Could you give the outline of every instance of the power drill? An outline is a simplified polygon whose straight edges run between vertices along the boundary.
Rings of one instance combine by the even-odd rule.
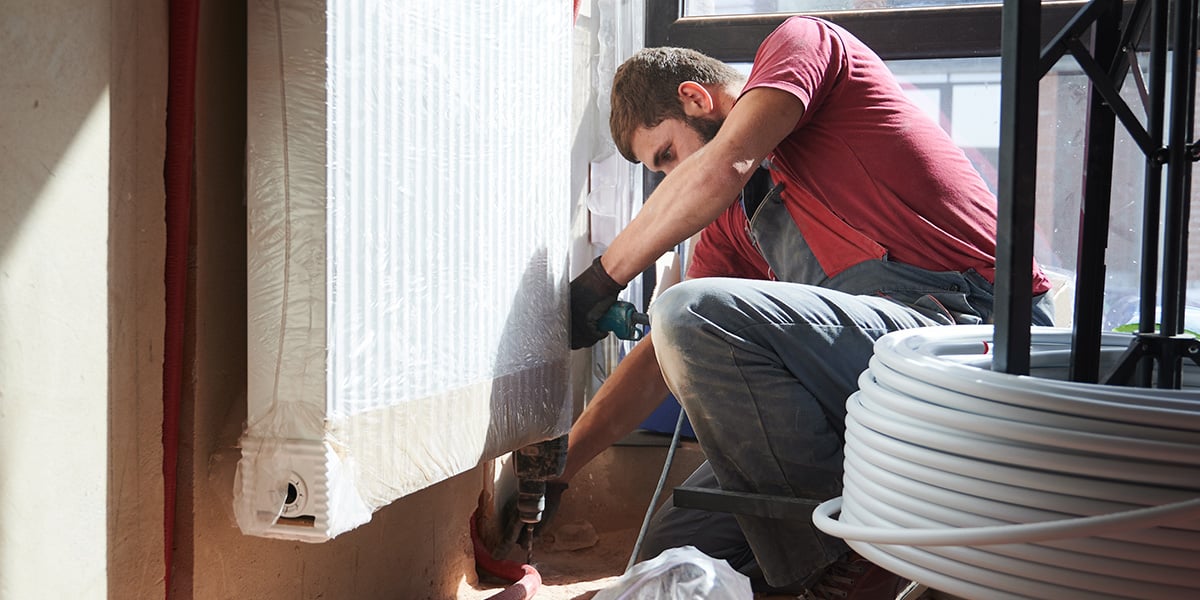
[[[525,524],[526,564],[532,564],[532,544],[534,528],[541,521],[545,505],[546,482],[561,475],[565,467],[569,437],[565,434],[559,437],[526,446],[514,452],[514,468],[518,481],[518,491],[517,508],[520,521]]]
[[[645,334],[645,327],[649,326],[649,319],[648,315],[638,312],[632,303],[617,300],[598,321],[597,328],[602,331],[611,332],[620,339],[633,341],[640,340]]]
[[[518,481],[518,494],[517,507],[520,520],[525,524],[526,564],[532,563],[533,528],[541,521],[545,507],[546,482],[561,475],[565,467],[568,443],[568,435],[526,446],[514,452],[514,468]],[[636,311],[633,304],[617,300],[599,321],[597,326],[600,330],[614,333],[618,338],[635,341],[644,337],[649,320],[647,315]]]

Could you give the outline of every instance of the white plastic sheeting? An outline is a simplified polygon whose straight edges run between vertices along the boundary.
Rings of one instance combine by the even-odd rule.
[[[248,8],[248,344],[249,358],[248,415],[235,502],[239,526],[249,534],[320,541],[362,524],[376,508],[521,445],[558,435],[568,429],[566,286],[570,215],[571,2],[516,1],[380,2],[365,0],[254,1]]]

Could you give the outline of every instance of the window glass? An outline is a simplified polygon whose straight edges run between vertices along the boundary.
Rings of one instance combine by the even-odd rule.
[[[1072,58],[1064,58],[1040,81],[1039,106],[1035,254],[1044,267],[1072,278],[1076,267],[1085,150],[1088,80]],[[998,175],[1000,99],[1000,58],[888,62],[909,95],[932,117],[936,119],[965,152],[994,192]],[[1106,261],[1105,328],[1113,328],[1136,320],[1138,313],[1144,173],[1144,155],[1119,123],[1115,140],[1110,227]],[[1129,76],[1121,93],[1144,124],[1145,117],[1135,77]],[[1200,245],[1191,243],[1192,272],[1199,274]],[[1188,295],[1200,302],[1200,288]]]
[[[1085,124],[1089,91],[1087,78],[1072,58],[1064,58],[1040,81],[1035,255],[1043,266],[1073,280],[1076,266],[1086,131]],[[888,63],[910,98],[945,129],[966,154],[995,193],[999,169],[1000,58],[984,58],[894,61]],[[1116,132],[1109,239],[1106,260],[1105,329],[1137,321],[1139,288],[1144,176],[1144,158],[1140,149],[1118,122]],[[1189,304],[1200,306],[1200,243],[1192,235],[1188,255]],[[1144,124],[1145,114],[1134,76],[1127,77],[1121,95]],[[1200,330],[1200,307],[1189,314],[1188,329]],[[750,65],[734,65],[746,73]],[[1200,195],[1193,189],[1193,202]]]
[[[684,0],[684,16],[703,16],[752,14],[820,12],[844,10],[859,10],[877,8],[898,8],[928,6],[940,6],[974,4],[999,4],[1002,0]]]

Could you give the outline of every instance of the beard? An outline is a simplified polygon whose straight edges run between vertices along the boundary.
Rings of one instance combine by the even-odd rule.
[[[685,116],[684,119],[686,124],[691,128],[698,133],[703,143],[706,144],[714,138],[723,124],[724,119]]]

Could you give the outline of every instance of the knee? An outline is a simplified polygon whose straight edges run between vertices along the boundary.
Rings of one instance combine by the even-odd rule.
[[[710,279],[687,280],[671,287],[655,300],[650,309],[650,318],[656,347],[675,347],[697,334],[705,322],[710,322],[723,293],[719,284]]]

